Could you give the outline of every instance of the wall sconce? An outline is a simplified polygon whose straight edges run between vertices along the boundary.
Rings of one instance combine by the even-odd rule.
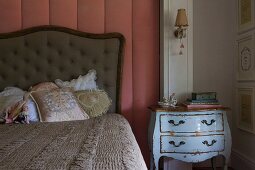
[[[178,27],[174,32],[175,37],[179,39],[180,39],[180,50],[179,54],[181,55],[183,54],[182,50],[184,47],[182,40],[182,39],[186,37],[186,30],[188,26],[188,22],[187,18],[186,11],[185,9],[178,9],[178,11],[176,19],[175,26]]]

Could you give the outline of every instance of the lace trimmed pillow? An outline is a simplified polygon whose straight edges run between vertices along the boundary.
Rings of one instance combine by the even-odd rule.
[[[87,74],[82,76],[81,75],[76,79],[74,79],[70,81],[63,81],[59,79],[56,79],[55,82],[59,87],[67,87],[71,88],[75,91],[80,90],[86,90],[97,89],[96,78],[96,70],[92,69],[93,70],[89,70]]]
[[[111,105],[112,101],[109,97],[107,93],[103,90],[83,90],[81,91],[76,91],[74,92],[78,100],[78,101],[82,107],[89,116],[90,117],[95,117],[100,116],[108,111],[108,110]]]
[[[75,96],[70,88],[55,88],[55,89],[31,92],[31,96],[35,102],[37,106],[39,113],[40,121],[43,122],[57,122],[62,121],[81,120],[88,119],[89,117],[83,109],[82,109],[77,101]]]

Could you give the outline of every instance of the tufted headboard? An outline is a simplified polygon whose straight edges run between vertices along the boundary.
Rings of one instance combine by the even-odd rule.
[[[109,112],[120,113],[120,94],[122,65],[122,60],[124,41],[124,37],[118,33],[94,34],[86,33],[62,27],[50,26],[41,26],[27,29],[16,32],[0,34],[0,89],[9,86],[15,86],[27,89],[34,84],[45,81],[53,81],[58,78],[64,80],[70,80],[79,76],[86,74],[88,70],[93,69],[97,70],[97,82],[100,89],[104,89],[107,91],[113,102]]]

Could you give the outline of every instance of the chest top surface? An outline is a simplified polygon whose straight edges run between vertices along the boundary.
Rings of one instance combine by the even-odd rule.
[[[191,109],[184,106],[179,105],[181,106],[171,107],[162,107],[158,105],[152,105],[148,107],[151,111],[158,112],[197,112],[214,111],[228,111],[231,109],[227,107],[217,107],[208,109],[202,108],[193,108]]]

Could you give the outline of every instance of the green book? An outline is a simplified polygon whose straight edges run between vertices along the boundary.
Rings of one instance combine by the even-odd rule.
[[[219,101],[214,99],[210,99],[196,100],[187,99],[187,101],[186,102],[190,104],[219,104]]]
[[[192,93],[192,100],[216,100],[216,92],[207,92],[195,93],[196,92]]]

